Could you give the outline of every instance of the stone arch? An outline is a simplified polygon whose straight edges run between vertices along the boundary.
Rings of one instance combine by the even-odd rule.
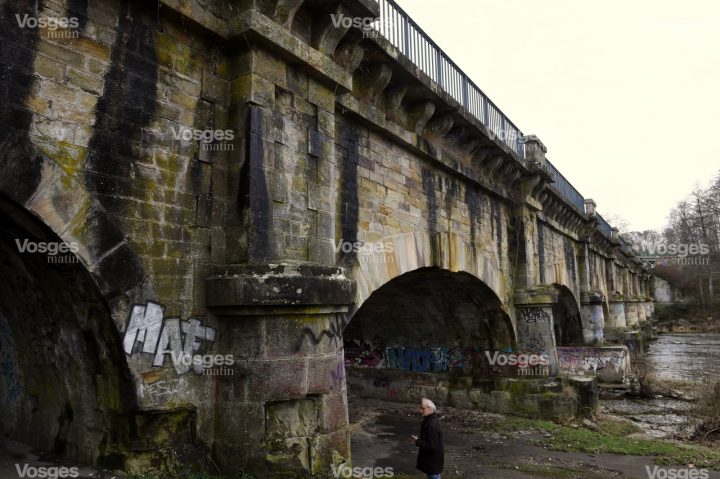
[[[416,395],[425,394],[442,404],[451,401],[450,378],[465,393],[474,385],[498,375],[516,371],[500,371],[487,361],[486,353],[503,353],[517,349],[513,324],[501,301],[491,289],[475,276],[465,272],[455,272],[435,267],[424,267],[399,275],[373,292],[352,317],[343,334],[346,366],[349,388],[364,396],[378,395],[397,400],[414,400]],[[424,381],[427,390],[408,388],[395,389],[386,385],[386,377],[399,384],[417,380]],[[412,375],[424,375],[420,379]]]
[[[63,241],[77,244],[78,250],[76,254],[81,263],[90,274],[103,297],[108,301],[139,286],[146,279],[142,264],[124,234],[104,208],[77,178],[63,168],[29,141],[25,135],[18,133],[9,133],[0,144],[0,170],[4,172],[0,177],[0,193],[32,215]],[[124,311],[114,315],[119,328],[124,322]]]
[[[357,285],[355,302],[348,317],[352,317],[362,306],[372,293],[399,276],[426,267],[435,267],[453,272],[466,272],[477,278],[497,296],[505,312],[509,312],[508,299],[513,294],[508,288],[508,282],[502,280],[501,269],[498,258],[490,254],[483,254],[456,234],[446,233],[432,235],[428,232],[412,232],[393,236],[375,243],[365,243],[366,250],[359,251],[355,258],[352,273]],[[511,314],[511,320],[514,328],[515,324]]]
[[[0,275],[4,283],[0,295],[0,434],[49,453],[81,462],[115,468],[121,467],[128,451],[128,438],[132,437],[133,421],[138,409],[134,383],[123,353],[119,332],[112,319],[110,309],[93,276],[66,246],[61,249],[62,239],[34,215],[4,195],[0,195]]]
[[[559,346],[579,345],[584,343],[583,330],[587,328],[592,329],[592,325],[583,321],[581,313],[580,304],[570,288],[554,282],[553,286],[558,294],[558,301],[553,307],[553,320],[556,343]]]

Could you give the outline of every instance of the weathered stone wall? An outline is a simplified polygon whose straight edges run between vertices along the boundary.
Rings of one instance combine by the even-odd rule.
[[[679,299],[677,289],[667,281],[656,276],[653,281],[653,294],[655,303],[664,304],[668,304],[675,303]]]
[[[133,303],[144,305],[150,300],[163,306],[162,318],[194,316],[209,326],[201,298],[206,271],[214,246],[221,245],[215,255],[222,259],[222,241],[211,240],[212,225],[221,225],[226,177],[227,151],[208,151],[206,143],[173,138],[173,133],[189,129],[227,129],[227,63],[212,38],[190,32],[170,16],[157,16],[156,8],[145,8],[138,2],[79,2],[70,10],[60,3],[45,2],[37,13],[19,1],[18,7],[32,15],[76,16],[81,22],[77,29],[66,32],[78,38],[50,38],[52,30],[19,29],[11,1],[4,4],[3,51],[11,72],[32,72],[24,82],[16,78],[12,88],[28,87],[24,96],[4,90],[28,122],[17,127],[33,146],[33,152],[58,166],[52,194],[37,203],[36,209],[66,241],[82,244],[86,268],[94,267],[107,250],[117,250],[117,242],[124,245],[105,275],[144,280],[143,286],[128,296],[118,298],[111,312],[119,330],[127,328]],[[136,378],[141,408],[171,408],[183,403],[198,405],[202,435],[212,437],[212,382],[192,374],[179,376],[166,369],[161,373],[152,366],[153,355],[131,352],[127,359]],[[39,170],[40,184],[53,182],[48,169]],[[6,156],[11,161],[28,162],[30,158]],[[110,229],[108,222],[114,223],[121,235]],[[214,232],[222,240],[222,228]]]
[[[133,385],[129,429],[165,437],[146,439],[156,451],[171,451],[167,437],[198,438],[226,471],[286,469],[297,475],[329,474],[329,466],[349,459],[343,333],[348,320],[373,304],[375,294],[394,280],[426,268],[467,276],[483,286],[486,296],[458,301],[449,337],[483,325],[470,321],[482,311],[502,318],[471,346],[549,352],[552,376],[557,373],[556,335],[561,335],[569,312],[593,304],[588,315],[583,309],[582,341],[597,341],[602,327],[595,290],[604,291],[601,260],[585,259],[585,241],[593,243],[593,217],[568,206],[551,187],[542,144],[528,136],[528,158],[518,157],[450,95],[382,38],[363,38],[359,31],[333,27],[323,2],[185,1],[165,0],[151,5],[128,0],[82,2],[7,0],[0,3],[0,103],[0,196],[24,215],[32,215],[58,239],[77,244],[79,267],[87,274],[121,341],[115,343],[104,333],[90,329],[98,348],[110,348],[125,361]],[[541,401],[544,391],[539,382],[472,388],[474,377],[487,378],[487,370],[465,367],[447,401],[459,405],[504,404]],[[642,290],[626,271],[642,272],[616,244],[598,243],[598,252],[615,256],[611,270],[620,302]],[[20,27],[14,15],[77,16],[78,26],[60,32]],[[182,363],[178,357],[232,356],[229,368],[211,369]],[[359,0],[332,7],[348,15],[375,15],[376,4]],[[136,469],[168,466],[151,454],[123,466]],[[408,334],[403,344],[382,338],[383,347],[421,347],[419,337]],[[70,426],[67,443],[84,441],[77,422]],[[639,322],[648,309],[632,304],[627,318]],[[410,315],[398,315],[395,327],[411,330]],[[11,329],[29,313],[4,315]],[[424,309],[443,315],[441,299]],[[7,214],[9,224],[16,224],[20,214]],[[17,329],[12,341],[28,341]],[[437,337],[431,318],[423,324]],[[375,340],[361,332],[354,340]]]
[[[444,377],[438,375],[395,371],[382,371],[381,375],[365,370],[359,370],[348,375],[348,389],[361,397],[374,398],[403,402],[415,402],[424,397],[432,398],[435,403],[441,406],[448,405],[454,407],[527,417],[554,419],[564,419],[575,416],[579,404],[575,399],[563,393],[561,382],[555,379],[515,378],[489,378],[479,379]]]
[[[513,280],[509,253],[510,209],[507,202],[472,184],[446,172],[441,165],[420,157],[388,140],[386,136],[350,123],[345,119],[337,125],[339,138],[355,137],[340,146],[343,174],[337,178],[340,198],[356,198],[358,208],[356,225],[346,226],[348,220],[342,210],[353,210],[345,203],[341,203],[337,220],[343,227],[338,241],[361,241],[367,245],[368,251],[363,250],[348,262],[342,254],[338,259],[350,268],[358,283],[358,294],[354,307],[359,308],[371,293],[398,275],[423,267],[436,266],[452,271],[466,271],[481,279],[501,300],[506,307],[512,304]]]
[[[558,347],[558,354],[560,365],[560,369],[563,374],[597,377],[599,382],[604,383],[624,384],[628,382],[631,374],[630,355],[627,346],[606,346],[602,347]]]
[[[539,276],[536,284],[557,284],[565,286],[571,290],[579,305],[580,287],[577,245],[573,238],[556,230],[548,225],[540,223],[538,229],[538,243],[542,243],[538,256],[538,268]]]
[[[590,287],[592,291],[601,291],[606,299],[609,293],[608,280],[608,259],[603,255],[597,253],[591,250],[589,257],[589,265]]]

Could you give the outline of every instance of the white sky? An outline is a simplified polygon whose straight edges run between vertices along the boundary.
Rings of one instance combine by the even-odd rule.
[[[720,109],[720,3],[716,0],[423,0],[397,0],[400,5],[475,82],[525,134],[535,134],[548,146],[548,157],[585,197],[596,200],[600,214],[623,216],[633,229],[663,228],[670,209],[699,183],[704,187],[720,168],[717,150]]]

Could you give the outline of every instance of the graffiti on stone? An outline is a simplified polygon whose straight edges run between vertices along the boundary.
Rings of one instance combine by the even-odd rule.
[[[304,343],[309,339],[312,345],[316,346],[320,344],[324,337],[327,337],[329,341],[334,342],[335,346],[338,348],[342,341],[345,324],[344,320],[341,315],[336,315],[334,319],[326,329],[324,329],[317,334],[311,328],[307,327],[302,330],[301,335],[296,347],[296,351],[300,351]]]
[[[409,398],[420,398],[429,395],[430,391],[437,393],[440,387],[440,384],[433,380],[426,377],[417,377],[411,376],[407,379],[405,392],[405,396]]]
[[[367,341],[351,340],[345,341],[345,364],[348,366],[375,368],[383,367],[385,363],[382,348]]]
[[[142,394],[147,400],[149,404],[163,404],[176,397],[180,389],[181,383],[181,379],[170,379],[168,380],[162,380],[149,384],[144,384],[142,387]]]
[[[585,347],[570,348],[571,347],[558,348],[558,358],[560,363],[561,369],[575,373],[596,375],[601,374],[606,374],[623,375],[629,364],[622,353],[601,348]]]
[[[546,342],[544,337],[540,334],[533,334],[535,335],[530,335],[523,341],[524,349],[531,351],[544,351],[546,348]]]
[[[399,369],[408,371],[423,372],[440,372],[449,370],[448,347],[430,348],[404,347],[388,347],[386,351],[387,367],[394,369]]]
[[[540,308],[523,308],[519,310],[520,312],[520,317],[521,321],[528,323],[533,323],[545,321],[545,322],[549,321],[549,315],[544,311]]]
[[[158,303],[147,302],[145,306],[139,305],[133,306],[126,329],[123,342],[125,353],[131,357],[137,354],[154,354],[152,365],[156,367],[164,367],[166,356],[170,355],[177,374],[185,374],[192,368],[195,373],[204,374],[207,362],[204,356],[196,354],[205,343],[211,343],[215,341],[215,329],[203,325],[198,319],[190,318],[183,320],[176,318],[170,318],[164,319],[164,307]]]
[[[334,368],[331,372],[332,390],[341,390],[345,380],[345,371],[344,362],[341,360],[339,360]]]

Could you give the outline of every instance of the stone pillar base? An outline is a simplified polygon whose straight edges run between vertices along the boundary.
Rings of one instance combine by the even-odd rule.
[[[581,294],[581,311],[583,327],[583,337],[585,344],[593,344],[600,345],[604,344],[604,337],[605,317],[603,305],[605,302],[605,298],[602,292],[589,292]]]
[[[556,342],[553,319],[553,307],[558,301],[558,295],[553,287],[519,291],[515,295],[515,302],[517,322],[517,347],[519,351],[547,354],[549,358],[550,375],[556,376],[559,371]]]
[[[342,268],[304,265],[235,265],[223,268],[223,273],[206,279],[207,305],[218,318],[220,350],[231,353],[235,360],[230,374],[217,377],[215,415],[214,454],[224,474],[232,476],[242,469],[263,477],[275,477],[284,474],[301,477],[329,477],[332,466],[348,462],[350,457],[346,390],[342,335],[349,305],[355,298],[355,284],[345,277]]]
[[[615,329],[625,329],[628,327],[626,313],[625,303],[623,298],[619,297],[611,297],[609,300],[609,317],[606,324],[608,328]]]
[[[625,305],[626,321],[628,328],[637,329],[639,325],[640,319],[638,312],[638,307],[636,302],[632,300],[626,300]]]

